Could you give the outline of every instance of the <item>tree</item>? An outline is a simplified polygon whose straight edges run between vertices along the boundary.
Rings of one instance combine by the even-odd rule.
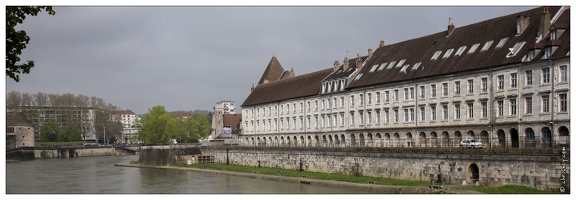
[[[44,141],[48,141],[53,142],[58,140],[58,134],[59,130],[57,124],[53,122],[49,122],[42,124],[42,125],[39,130],[40,135],[40,139]]]
[[[176,119],[171,116],[165,109],[163,106],[156,106],[148,110],[148,112],[135,122],[135,126],[139,129],[137,136],[138,140],[143,141],[148,144],[163,143],[167,143],[171,139],[178,138],[179,128]]]
[[[55,15],[55,12],[52,8],[52,6],[7,6],[6,9],[6,75],[18,83],[20,79],[18,74],[24,73],[25,74],[29,74],[32,67],[34,67],[34,61],[30,60],[23,64],[17,64],[20,60],[20,56],[28,43],[30,39],[24,30],[16,31],[15,27],[26,19],[26,15],[30,15],[35,16],[43,10],[47,12],[51,15]]]
[[[81,134],[81,130],[76,125],[70,124],[69,124],[62,130],[58,138],[59,138],[59,141],[67,142],[70,141],[78,141],[82,140]]]

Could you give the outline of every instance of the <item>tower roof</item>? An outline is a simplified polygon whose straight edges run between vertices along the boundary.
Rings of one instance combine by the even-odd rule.
[[[34,126],[34,124],[21,112],[20,112],[16,114],[16,115],[11,121],[6,124],[9,126]]]
[[[258,84],[261,84],[278,80],[280,79],[282,75],[285,71],[283,67],[281,65],[278,60],[275,56],[273,56],[270,61],[261,78]]]

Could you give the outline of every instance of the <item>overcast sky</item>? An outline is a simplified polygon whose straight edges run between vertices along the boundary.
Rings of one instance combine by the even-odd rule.
[[[252,84],[257,84],[266,66],[274,54],[285,69],[293,68],[296,76],[332,67],[335,60],[343,62],[344,57],[354,58],[357,54],[366,55],[368,48],[376,49],[381,39],[390,44],[431,34],[446,30],[450,16],[456,28],[489,19],[533,8],[534,6],[493,7],[489,6],[458,7],[434,6],[407,7],[393,6],[317,7],[295,6],[286,7],[242,6],[223,7],[191,6],[64,6],[54,7],[57,15],[51,16],[44,12],[35,17],[29,17],[16,28],[25,30],[31,39],[21,56],[22,60],[35,60],[35,65],[30,74],[21,75],[18,83],[5,76],[6,94],[12,90],[34,94],[38,92],[96,96],[123,109],[130,109],[139,114],[145,114],[152,106],[163,105],[168,111],[183,110],[212,110],[215,103],[221,100],[231,100],[240,105],[248,95]]]

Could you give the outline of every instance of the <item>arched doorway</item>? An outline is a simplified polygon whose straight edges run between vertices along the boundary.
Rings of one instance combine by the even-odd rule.
[[[439,147],[439,146],[438,142],[439,144],[437,133],[435,132],[431,132],[431,145],[429,146],[435,147]]]
[[[377,141],[375,142],[377,142],[376,146],[378,147],[382,147],[382,138],[380,133],[377,133],[376,135]]]
[[[292,142],[291,141],[290,136],[288,136],[286,137],[287,143],[288,146],[292,146]]]
[[[473,163],[473,164],[470,165],[468,169],[467,176],[468,181],[472,184],[476,183],[478,181],[479,183],[479,173],[480,175],[479,169],[477,165]]]
[[[325,147],[326,147],[327,143],[327,139],[326,135],[323,135],[322,138],[322,146]]]
[[[267,144],[267,140],[264,136],[263,138],[263,146],[266,146]]]
[[[426,135],[424,132],[420,132],[419,135],[419,146],[422,147],[428,147],[428,141],[425,140],[427,140]]]
[[[394,146],[396,147],[400,147],[400,138],[398,133],[396,132],[393,137],[394,137]]]
[[[552,136],[551,131],[548,127],[544,127],[543,129],[542,127],[542,141],[543,147],[548,148],[552,147]]]
[[[335,145],[339,145],[340,143],[338,135],[334,135]]]
[[[343,133],[341,136],[341,142],[345,147],[346,145],[346,141],[345,136]]]
[[[351,146],[356,146],[356,141],[355,134],[351,134],[350,138],[351,136]]]
[[[443,146],[446,147],[452,147],[451,143],[452,139],[451,141],[450,136],[448,132],[446,131],[445,130],[442,134]]]
[[[559,137],[559,144],[563,146],[569,146],[570,142],[570,139],[569,132],[568,128],[564,126],[562,126],[558,129]]]
[[[330,146],[332,147],[333,145],[333,140],[332,135],[328,135],[329,145]]]
[[[471,130],[467,132],[467,139],[475,139],[475,135],[474,131]]]
[[[281,136],[280,141],[280,146],[284,146],[285,144],[284,138],[285,137]]]
[[[510,129],[510,135],[512,144],[512,148],[519,148],[519,139],[518,132],[515,128],[511,128],[513,129]]]
[[[363,133],[360,133],[359,137],[360,135],[360,146],[366,146],[365,139],[365,137]]]
[[[312,140],[311,136],[307,136],[307,142],[308,146],[312,146]]]
[[[298,140],[297,136],[294,136],[293,139],[294,141],[293,146],[298,146],[299,142],[298,144]]]
[[[525,147],[527,147],[532,148],[536,146],[535,135],[535,134],[532,128],[526,128],[525,131]]]
[[[505,132],[501,129],[500,128],[497,132],[498,142],[500,148],[504,148],[506,147],[506,143]]]
[[[454,146],[459,146],[461,139],[462,141],[462,136],[460,131],[456,131],[454,135],[455,135],[455,137],[453,143]]]
[[[414,146],[413,145],[413,143],[412,138],[413,138],[411,133],[409,131],[406,135],[406,143],[408,147]]]
[[[481,132],[480,142],[483,144],[484,147],[490,146],[489,141],[489,134],[486,130],[484,130],[482,131]]]
[[[368,143],[367,141],[368,146],[373,147],[374,145],[373,137],[371,133],[368,133],[367,137],[368,135]]]

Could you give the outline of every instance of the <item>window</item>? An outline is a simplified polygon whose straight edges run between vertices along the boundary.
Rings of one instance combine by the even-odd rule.
[[[425,121],[425,107],[420,107],[420,118],[421,116],[420,121]]]
[[[322,107],[320,108],[325,109],[326,108],[325,104],[325,100],[323,98],[321,101],[321,105]]]
[[[310,116],[307,116],[307,126],[306,124],[307,129],[310,129],[311,127],[310,128],[311,120]]]
[[[458,95],[460,94],[460,81],[455,81],[455,94]]]
[[[567,82],[568,78],[567,79],[568,74],[567,71],[567,67],[568,66],[564,65],[559,67],[560,69],[560,82]]]
[[[322,126],[323,128],[326,127],[326,116],[324,115],[320,116],[322,117]]]
[[[303,112],[303,109],[304,107],[302,102],[300,102],[300,112]]]
[[[460,104],[458,103],[454,105],[455,111],[455,119],[460,119]]]
[[[333,103],[333,108],[337,108],[337,98],[335,97],[331,100],[334,100],[332,101]]]
[[[434,61],[435,60],[441,55],[442,51],[436,51],[434,55],[432,56],[431,60]]]
[[[386,123],[386,124],[390,122],[389,117],[389,109],[385,109],[384,112],[385,110],[384,117],[384,123]]]
[[[500,101],[497,101],[498,112],[498,116],[503,116],[504,113],[503,108],[503,100],[498,100]]]
[[[442,84],[443,86],[442,92],[443,90],[443,96],[448,96],[448,83],[444,83]]]
[[[468,93],[474,93],[474,83],[473,79],[469,79],[468,82]]]
[[[376,104],[379,104],[381,100],[379,99],[381,99],[380,92],[376,92]]]
[[[532,114],[532,97],[525,97],[525,114]]]
[[[399,121],[398,116],[398,110],[396,107],[394,110],[394,122],[397,123]]]
[[[359,125],[363,125],[364,123],[364,117],[363,113],[364,115],[363,111],[359,111],[359,118],[360,122],[359,120]]]
[[[497,84],[498,86],[498,90],[503,90],[504,88],[504,77],[503,75],[499,75],[497,78],[498,83]]]
[[[408,100],[409,95],[408,92],[408,88],[404,88],[404,100]]]
[[[473,103],[467,103],[468,109],[468,119],[473,119],[474,113]]]
[[[385,91],[385,94],[384,99],[386,103],[388,103],[390,99],[389,96],[389,91]]]
[[[350,106],[353,107],[354,107],[354,95],[351,95],[350,98]]]
[[[436,84],[431,84],[431,97],[436,97]]]
[[[442,58],[445,59],[449,57],[452,53],[454,51],[453,47],[452,49],[448,49],[445,53]]]
[[[296,113],[296,103],[293,103],[293,113]]]
[[[446,105],[441,106],[443,107],[443,119],[446,120],[448,119],[448,106]]]
[[[372,101],[372,93],[367,93],[367,105],[371,105]]]
[[[423,99],[425,98],[425,86],[420,86],[420,98]]]
[[[367,119],[366,123],[369,124],[371,124],[372,120],[372,112],[371,111],[367,111]]]
[[[414,92],[415,94],[414,87],[411,87],[409,88],[410,92],[410,99],[412,99],[413,100],[415,95]]]
[[[542,59],[547,59],[551,56],[552,52],[552,47],[547,47],[543,50],[545,51],[543,57],[542,55]]]
[[[467,54],[470,54],[475,52],[478,47],[479,47],[480,43],[477,43],[472,46],[471,47]]]
[[[493,40],[489,41],[487,41],[484,45],[480,51],[482,52],[483,51],[487,51],[493,42]]]
[[[548,68],[543,68],[541,69],[542,73],[542,83],[550,83],[550,69]]]
[[[513,88],[517,88],[517,73],[511,73],[510,76],[510,87]]]
[[[499,42],[495,48],[502,48],[502,47],[506,42],[508,39],[508,37],[504,38],[502,38]]]
[[[434,104],[435,105],[430,105],[431,109],[431,120],[434,121],[436,120],[436,105]]]
[[[345,103],[344,101],[344,97],[340,97],[340,103],[341,107],[344,107]]]
[[[359,94],[359,105],[363,105],[364,103],[364,98],[363,94]]]
[[[517,113],[517,108],[516,99],[514,98],[510,99],[509,98],[510,110],[510,115],[515,116]]]
[[[483,92],[487,92],[488,84],[487,78],[483,78],[481,79],[482,83],[481,90]]]
[[[354,120],[355,122],[354,117],[354,113],[352,110],[350,113],[350,125],[354,125]]]
[[[464,52],[467,47],[465,46],[461,46],[457,51],[454,56],[456,57],[459,56]]]
[[[333,114],[333,124],[332,122],[333,126],[333,127],[337,127],[338,123],[338,115],[337,114]]]
[[[398,89],[395,89],[394,91],[394,95],[395,101],[399,101],[399,96]]]
[[[488,102],[485,101],[481,102],[482,110],[482,118],[487,118],[488,114],[487,103]]]
[[[532,79],[532,70],[529,70],[525,71],[526,86],[527,85],[531,85],[533,84]]]
[[[567,112],[568,108],[566,107],[568,107],[567,94],[565,93],[560,93],[559,96],[560,112]]]
[[[319,120],[317,115],[315,115],[314,118],[315,124],[315,128],[318,128]]]
[[[412,70],[417,70],[421,64],[423,62],[418,62],[417,64],[416,62],[412,68]]]
[[[318,100],[315,100],[315,111],[319,110],[318,109]]]
[[[339,123],[340,121],[340,126],[344,126],[344,122],[345,118],[344,117],[344,113],[340,113],[340,119]]]
[[[549,95],[543,95],[541,96],[542,100],[542,112],[544,113],[548,113],[549,111]]]
[[[410,114],[411,114],[409,110],[411,109],[405,108],[404,111],[404,120],[405,122],[409,122],[411,121],[410,118]]]

